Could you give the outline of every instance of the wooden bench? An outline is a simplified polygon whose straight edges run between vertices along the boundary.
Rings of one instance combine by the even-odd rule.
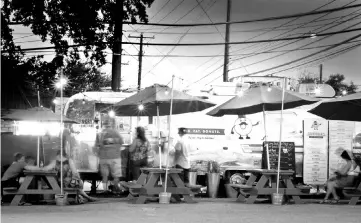
[[[358,187],[346,187],[342,189],[345,196],[350,197],[351,197],[350,202],[349,200],[349,205],[356,205],[359,200],[360,200],[361,196],[361,184],[360,182]]]
[[[247,198],[252,194],[258,193],[257,192],[253,186],[244,184],[229,184],[230,187],[234,188],[237,192],[237,196],[238,198],[241,193],[245,198]]]

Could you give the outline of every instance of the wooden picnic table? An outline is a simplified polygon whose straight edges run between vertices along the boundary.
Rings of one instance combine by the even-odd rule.
[[[25,177],[24,181],[21,185],[18,190],[15,191],[11,194],[15,194],[14,198],[12,200],[10,205],[15,206],[19,205],[25,194],[26,195],[35,195],[56,194],[60,194],[61,190],[59,185],[57,181],[57,172],[55,171],[31,171],[25,170],[24,173]],[[31,188],[32,182],[36,182],[37,185],[42,179],[46,184],[48,187],[48,189],[44,189],[41,184],[35,188]]]
[[[260,195],[271,195],[277,192],[277,170],[257,169],[247,170],[252,175],[248,179],[245,186],[240,186],[239,189],[240,192],[237,201],[245,202],[249,204],[253,204]],[[304,203],[300,200],[300,195],[304,194],[301,189],[295,187],[295,186],[290,178],[294,175],[294,171],[286,170],[280,170],[280,180],[278,193],[281,193],[285,195],[291,196],[296,204]],[[256,184],[255,181],[259,178],[258,182]]]
[[[141,204],[145,203],[147,199],[151,198],[155,195],[159,195],[159,193],[164,192],[164,183],[166,170],[163,167],[162,169],[158,168],[141,168],[141,174],[137,181],[137,184],[132,188],[136,189],[139,196],[135,197],[130,196],[136,204]],[[179,195],[182,195],[186,203],[197,203],[189,196],[195,193],[190,188],[186,187],[183,181],[179,175],[184,170],[175,168],[170,168],[167,172],[168,176],[166,192],[171,193],[174,198],[178,201],[181,201]]]

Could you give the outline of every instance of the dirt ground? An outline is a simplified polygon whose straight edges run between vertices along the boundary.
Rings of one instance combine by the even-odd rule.
[[[229,222],[256,223],[274,222],[281,223],[286,222],[299,223],[324,223],[342,222],[349,223],[361,223],[361,205],[351,206],[343,204],[335,205],[330,205],[318,204],[311,201],[301,205],[291,204],[279,206],[263,203],[249,205],[235,202],[235,199],[217,199],[195,198],[199,202],[195,204],[177,203],[179,204],[160,204],[156,202],[150,202],[146,204],[139,205],[131,204],[124,198],[101,198],[99,201],[80,205],[58,206],[54,205],[44,205],[22,206],[15,207],[7,206],[1,206],[1,223],[33,223],[84,222],[90,223],[93,222],[101,223],[110,222],[125,222],[136,223],[140,222],[163,223],[184,223],[215,222],[225,223]]]

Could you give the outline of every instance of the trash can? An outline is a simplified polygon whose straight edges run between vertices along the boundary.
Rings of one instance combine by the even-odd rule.
[[[218,173],[208,173],[207,176],[207,193],[210,198],[217,198],[219,186],[220,178],[220,174]]]
[[[189,176],[188,174],[189,180],[189,184],[192,185],[196,185],[197,183],[197,172],[193,171],[189,172]]]

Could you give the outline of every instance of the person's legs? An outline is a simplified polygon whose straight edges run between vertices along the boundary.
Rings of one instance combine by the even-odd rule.
[[[112,159],[112,161],[110,167],[111,174],[113,178],[113,182],[115,189],[115,191],[120,192],[121,190],[125,190],[125,188],[121,187],[119,184],[119,178],[123,176],[122,173],[121,159]]]
[[[140,175],[140,168],[142,167],[140,167],[138,162],[134,162],[133,160],[131,168],[132,176],[132,180],[134,181],[138,180],[138,179]]]
[[[106,162],[105,160],[100,160],[100,171],[102,178],[102,183],[103,189],[104,191],[108,191],[108,187],[107,182],[108,184],[109,170],[109,166]]]

